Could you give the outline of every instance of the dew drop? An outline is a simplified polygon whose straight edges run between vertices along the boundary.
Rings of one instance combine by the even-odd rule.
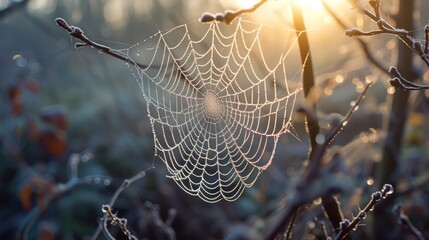
[[[316,142],[319,144],[323,144],[325,140],[325,138],[324,134],[320,133],[318,134],[317,134],[316,138]]]
[[[105,179],[103,183],[105,183],[103,184],[107,186],[111,184],[111,180],[109,179]]]
[[[344,121],[342,124],[342,126],[346,126],[348,123],[348,121]]]
[[[94,179],[94,183],[99,184],[101,181],[102,180],[98,177],[97,177],[95,178]]]
[[[384,196],[387,196],[393,193],[394,191],[393,186],[390,184],[386,184],[383,186],[382,193],[384,193]]]

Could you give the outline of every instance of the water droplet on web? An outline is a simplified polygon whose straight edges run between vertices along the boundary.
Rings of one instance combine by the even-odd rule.
[[[355,107],[356,103],[356,101],[351,101],[350,104],[351,107]]]
[[[325,140],[325,138],[324,134],[320,133],[318,134],[317,134],[316,138],[316,142],[319,144],[323,144]]]
[[[262,57],[261,73],[266,72],[266,76],[260,76],[251,64],[245,64],[255,57],[248,57],[249,53],[255,52],[257,56],[264,56],[264,49],[259,46],[260,35],[248,34],[251,24],[244,29],[239,22],[235,31],[222,32],[223,24],[216,27],[206,23],[206,34],[193,34],[187,29],[189,25],[181,25],[165,32],[160,31],[146,40],[138,49],[132,49],[131,56],[147,57],[153,60],[144,68],[137,68],[135,75],[147,104],[148,115],[155,145],[154,157],[166,163],[169,176],[182,186],[187,193],[198,196],[208,202],[216,202],[225,199],[229,201],[235,200],[242,194],[242,190],[253,185],[260,172],[266,169],[270,164],[274,154],[276,144],[263,144],[269,142],[277,143],[279,135],[287,132],[291,122],[295,96],[300,90],[299,84],[295,87],[283,86],[277,90],[275,83],[265,81],[274,71],[280,75],[275,78],[287,79],[289,74],[285,72],[287,52],[282,52],[283,47],[279,48],[279,55],[274,57],[267,64]],[[242,159],[249,167],[220,179],[205,178],[205,172],[210,174],[215,173],[225,176],[228,167],[222,169],[209,167],[196,171],[192,170],[200,167],[199,162],[203,161],[212,162],[219,158],[232,165],[234,159]],[[255,132],[259,136],[248,140],[245,145],[241,144],[241,137]],[[241,79],[240,84],[228,83],[227,79]],[[220,40],[206,47],[205,42],[211,42],[213,37]],[[322,133],[317,139],[320,144],[326,140]],[[255,24],[255,33],[265,25]],[[178,80],[186,80],[189,84],[176,84]],[[206,51],[214,48],[220,51],[213,51],[209,56]],[[338,82],[343,82],[343,77],[337,77]],[[220,128],[223,124],[232,126]],[[237,57],[237,61],[227,61]],[[234,134],[228,134],[230,128]],[[282,124],[277,120],[283,118]],[[242,152],[252,153],[247,155]]]
[[[110,185],[111,181],[110,179],[109,179],[105,179],[103,183],[105,183],[103,184],[107,186]]]
[[[94,179],[94,183],[99,184],[101,181],[102,180],[98,177],[97,177],[95,178]]]
[[[348,123],[348,121],[344,121],[342,124],[342,126],[346,126]]]

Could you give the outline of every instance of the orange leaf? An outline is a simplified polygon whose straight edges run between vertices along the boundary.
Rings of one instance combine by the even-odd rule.
[[[67,120],[65,114],[62,109],[57,106],[50,106],[42,108],[39,114],[40,118],[46,123],[52,124],[56,127],[61,130],[66,130],[67,128]]]
[[[21,93],[18,85],[13,85],[9,87],[7,91],[8,92],[8,96],[9,100],[13,100],[12,101],[17,97],[20,96]]]
[[[53,155],[58,155],[63,154],[66,148],[66,136],[64,132],[62,131],[58,131],[54,132],[49,130],[45,130],[41,132],[40,132],[38,136],[39,141],[43,148]]]
[[[32,80],[28,80],[24,82],[24,87],[30,91],[36,93],[38,93],[40,91],[40,87],[38,83],[36,81]]]
[[[13,115],[17,115],[21,113],[23,109],[23,103],[22,99],[20,95],[17,95],[12,101],[11,108],[11,112]]]
[[[19,198],[24,209],[26,210],[30,210],[32,207],[32,203],[31,199],[32,193],[32,189],[30,184],[26,184],[21,190],[19,194]]]

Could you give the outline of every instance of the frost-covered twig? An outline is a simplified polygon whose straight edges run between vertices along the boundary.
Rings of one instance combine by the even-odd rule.
[[[399,71],[396,67],[392,66],[389,70],[390,76],[391,74],[391,80],[390,78],[389,83],[393,86],[397,88],[401,88],[407,90],[424,90],[429,89],[429,85],[419,84],[414,83],[406,79],[401,75]]]
[[[133,183],[138,180],[146,176],[146,172],[153,167],[148,169],[140,172],[128,179],[125,179],[121,185],[115,192],[111,198],[108,204],[102,206],[102,211],[104,215],[101,219],[99,226],[94,233],[92,237],[93,240],[97,239],[101,231],[103,230],[103,231],[107,237],[111,236],[107,228],[107,221],[111,218],[107,209],[112,209],[116,201],[121,193],[126,189]]]
[[[426,50],[429,46],[428,40],[429,28],[426,24],[425,31],[426,39],[425,44],[425,48],[422,47],[418,40],[412,37],[408,31],[406,30],[394,27],[381,17],[380,8],[380,0],[370,0],[368,1],[373,10],[374,14],[362,6],[355,0],[348,0],[352,5],[374,21],[377,25],[379,29],[370,31],[364,31],[357,29],[353,28],[346,31],[346,35],[351,36],[369,36],[382,33],[394,35],[401,39],[410,49],[414,50],[419,56],[426,65],[429,66],[429,57]]]
[[[129,64],[139,66],[137,67],[143,68],[147,67],[146,65],[135,63],[132,59],[125,55],[109,47],[96,42],[90,39],[86,36],[81,28],[74,26],[69,25],[64,19],[60,18],[56,18],[56,24],[60,27],[64,29],[68,32],[70,36],[80,41],[75,44],[75,48],[79,48],[88,46],[92,47],[96,49],[100,52],[105,53],[113,57],[123,61]]]
[[[268,1],[266,0],[261,0],[255,4],[251,7],[250,8],[242,9],[236,11],[232,11],[228,10],[223,13],[211,14],[213,13],[203,13],[199,20],[203,23],[213,22],[212,21],[224,22],[227,24],[229,24],[233,22],[233,20],[242,15],[246,13],[248,13],[252,12],[256,10],[266,2]]]
[[[127,227],[128,221],[126,218],[118,218],[116,213],[115,215],[109,205],[103,205],[102,208],[103,213],[105,213],[105,216],[102,221],[102,225],[103,231],[108,239],[114,240],[115,238],[112,236],[108,230],[107,225],[108,221],[112,225],[118,225],[125,236],[130,240],[137,240],[138,238],[133,235]]]
[[[373,193],[372,193],[370,202],[366,205],[364,209],[360,210],[357,216],[354,217],[351,221],[348,219],[344,219],[340,224],[340,230],[338,234],[335,239],[336,240],[340,240],[344,238],[346,236],[353,230],[357,228],[359,223],[366,218],[367,214],[372,211],[377,203],[385,199],[394,192],[393,186],[389,184],[385,184],[381,190],[382,191],[377,191]]]

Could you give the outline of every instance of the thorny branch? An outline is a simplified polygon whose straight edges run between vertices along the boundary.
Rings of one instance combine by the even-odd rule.
[[[340,223],[340,231],[336,237],[335,240],[340,240],[344,238],[346,236],[353,230],[357,228],[359,223],[366,218],[367,214],[373,210],[375,205],[382,200],[386,199],[389,195],[393,194],[394,190],[391,184],[385,184],[381,190],[382,191],[377,191],[372,194],[370,202],[366,205],[364,209],[360,210],[357,216],[352,219],[352,221],[345,219]]]
[[[102,207],[102,211],[104,212],[106,216],[102,222],[103,227],[103,231],[108,238],[112,240],[116,239],[110,234],[110,233],[107,228],[107,222],[110,221],[110,224],[114,225],[118,225],[125,236],[130,240],[137,240],[138,238],[133,235],[128,229],[127,224],[128,223],[127,219],[117,217],[117,215],[113,213],[109,205],[103,205]]]
[[[112,225],[118,225],[123,233],[128,239],[133,240],[138,238],[131,234],[127,227],[127,219],[123,218],[119,218],[114,214],[112,213],[112,209],[117,200],[121,193],[125,190],[132,184],[140,179],[146,177],[146,172],[155,167],[151,167],[147,169],[138,173],[132,177],[124,180],[119,188],[115,192],[109,202],[109,204],[102,205],[102,211],[104,215],[101,219],[98,227],[94,233],[91,239],[96,240],[102,231],[106,237],[112,240],[115,238],[111,236],[108,227],[108,221]],[[150,211],[152,219],[153,219],[158,229],[161,229],[166,235],[170,239],[175,239],[175,233],[171,226],[176,213],[174,209],[169,209],[169,215],[168,219],[164,223],[159,215],[159,209],[154,205],[148,202],[145,205]]]
[[[108,210],[107,212],[107,208],[111,209],[115,203],[121,193],[126,189],[133,183],[138,180],[146,176],[146,171],[147,171],[152,168],[150,168],[146,170],[138,173],[132,177],[123,181],[121,185],[115,192],[107,205],[103,205],[102,208],[104,215],[101,219],[99,226],[92,236],[92,239],[96,240],[102,229],[105,234],[109,238],[110,234],[107,228],[107,222],[110,218],[111,221],[111,215],[110,217]],[[125,231],[124,234],[126,234]]]
[[[372,86],[373,82],[367,82],[364,90],[355,102],[355,103],[349,111],[338,124],[335,128],[333,128],[327,136],[323,144],[317,146],[313,154],[309,160],[310,165],[307,168],[300,182],[296,186],[296,193],[288,203],[287,207],[278,221],[267,235],[265,239],[275,239],[280,233],[284,231],[284,228],[294,215],[299,208],[322,196],[335,194],[344,190],[344,182],[338,182],[332,179],[326,181],[326,178],[336,178],[333,176],[325,176],[320,172],[321,166],[321,160],[324,156],[326,151],[329,147],[333,140],[347,124],[352,116],[356,111],[370,86]],[[314,189],[310,189],[310,186],[316,186]],[[312,116],[312,114],[307,114],[308,116]],[[305,108],[304,111],[308,111]]]

